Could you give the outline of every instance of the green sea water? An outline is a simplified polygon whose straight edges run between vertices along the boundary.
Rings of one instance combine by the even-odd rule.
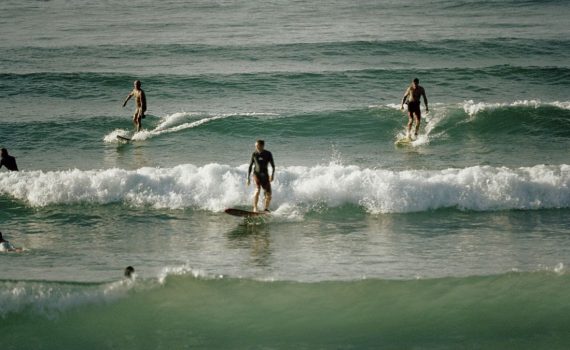
[[[549,272],[511,273],[498,276],[399,281],[387,280],[366,280],[347,282],[304,283],[280,281],[256,281],[235,279],[170,276],[159,286],[117,284],[97,285],[57,285],[67,292],[80,289],[86,294],[121,294],[107,304],[95,301],[90,304],[54,316],[47,307],[41,310],[50,316],[41,317],[24,314],[10,319],[11,323],[4,328],[9,349],[22,349],[19,334],[26,334],[27,347],[48,348],[58,347],[95,349],[102,348],[292,348],[383,348],[394,349],[419,347],[428,349],[479,348],[499,349],[508,348],[534,349],[539,348],[564,349],[568,341],[568,298],[565,292],[569,282],[567,276]],[[46,291],[51,284],[38,283]],[[8,286],[17,289],[17,282]]]

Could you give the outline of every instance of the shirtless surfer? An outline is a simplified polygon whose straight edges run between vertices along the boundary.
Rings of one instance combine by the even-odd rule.
[[[250,186],[250,177],[252,169],[255,166],[253,173],[256,189],[253,200],[253,211],[258,212],[258,204],[260,189],[263,188],[265,197],[264,205],[265,204],[264,211],[269,212],[269,206],[272,198],[271,183],[274,180],[275,166],[272,153],[264,149],[264,140],[257,140],[255,146],[256,150],[252,154],[251,160],[248,171],[247,185]],[[268,168],[268,164],[270,164],[272,168],[272,174],[269,176]]]
[[[421,120],[421,109],[420,111],[421,98],[423,95],[424,102],[426,109],[426,113],[429,113],[428,102],[424,88],[419,85],[419,79],[415,78],[412,83],[407,89],[404,95],[402,101],[401,108],[403,111],[404,105],[407,101],[408,107],[408,111],[409,121],[407,125],[407,137],[410,138],[411,129],[415,118],[415,136],[417,138]]]
[[[128,101],[133,97],[135,97],[136,108],[135,112],[133,116],[133,122],[138,133],[142,128],[142,118],[146,118],[144,114],[147,108],[146,97],[144,92],[141,88],[141,82],[137,79],[134,83],[134,89],[129,94],[126,98],[122,106],[125,107]]]

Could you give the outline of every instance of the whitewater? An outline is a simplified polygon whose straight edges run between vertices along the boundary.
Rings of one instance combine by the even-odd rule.
[[[319,205],[332,208],[349,204],[363,207],[368,213],[405,213],[450,208],[481,211],[523,209],[561,209],[570,207],[570,165],[550,166],[540,165],[535,167],[514,169],[479,166],[462,169],[447,169],[439,171],[413,170],[396,172],[378,169],[362,169],[357,166],[346,166],[334,164],[311,167],[283,167],[273,185],[275,196],[276,214],[281,206],[298,206],[308,210]],[[248,206],[251,194],[245,183],[248,164],[235,168],[226,165],[209,164],[202,167],[183,165],[168,169],[154,168],[143,168],[131,171],[120,169],[95,170],[91,171],[71,170],[55,172],[35,171],[0,175],[0,193],[20,200],[33,207],[53,205],[93,204],[101,205],[115,203],[139,207],[149,206],[159,209],[181,209],[188,208],[218,212],[235,205]]]

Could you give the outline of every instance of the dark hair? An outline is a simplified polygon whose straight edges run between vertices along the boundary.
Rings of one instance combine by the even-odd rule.
[[[124,275],[126,277],[131,278],[133,273],[135,272],[134,268],[132,266],[128,266],[125,268]]]
[[[415,83],[419,83],[419,79],[418,78],[414,78],[413,82]]]
[[[265,142],[264,140],[257,140],[256,143],[258,143],[263,146],[264,146]]]
[[[1,151],[1,155],[3,156],[8,155],[8,152],[6,148],[2,148]]]

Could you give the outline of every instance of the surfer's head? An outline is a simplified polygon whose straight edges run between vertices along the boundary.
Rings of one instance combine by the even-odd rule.
[[[3,157],[8,156],[8,152],[6,148],[2,148],[1,151],[1,156]]]
[[[135,80],[134,83],[134,87],[136,88],[140,88],[141,86],[141,81],[139,80]]]
[[[257,150],[261,152],[262,151],[264,150],[264,146],[265,144],[264,140],[257,140],[255,146]]]
[[[133,267],[132,266],[128,266],[125,268],[124,275],[127,278],[131,278],[135,271]]]
[[[419,84],[419,80],[418,78],[414,78],[412,83],[413,83],[414,86],[418,86]]]

